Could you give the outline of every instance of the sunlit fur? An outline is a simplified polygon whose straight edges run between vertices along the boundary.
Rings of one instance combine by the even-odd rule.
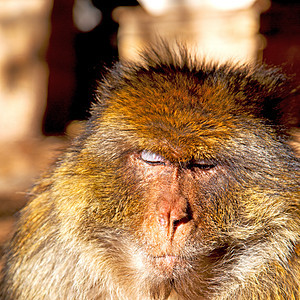
[[[237,66],[229,63],[224,65],[193,59],[184,48],[172,49],[162,45],[161,49],[147,51],[140,64],[118,63],[107,75],[96,92],[96,99],[84,133],[76,139],[48,176],[41,178],[31,192],[29,204],[21,211],[16,233],[7,251],[3,281],[0,291],[2,300],[73,299],[79,300],[96,299],[141,300],[160,299],[235,299],[239,300],[272,299],[299,299],[300,268],[298,255],[300,242],[299,161],[288,145],[289,138],[284,128],[279,110],[282,100],[296,95],[291,80],[277,69],[260,66]],[[157,162],[148,162],[140,155],[144,149],[162,158]],[[171,223],[164,218],[168,213],[182,216]]]

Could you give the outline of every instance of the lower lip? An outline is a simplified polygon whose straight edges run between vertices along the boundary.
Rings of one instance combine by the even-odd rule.
[[[161,261],[167,264],[174,264],[177,260],[178,262],[178,258],[175,256],[171,256],[167,255],[165,256],[161,256],[155,257],[156,260]]]

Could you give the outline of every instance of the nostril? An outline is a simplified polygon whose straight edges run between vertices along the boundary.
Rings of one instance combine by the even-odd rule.
[[[188,223],[191,219],[187,214],[186,216],[182,217],[183,218],[173,220],[173,230],[176,230],[177,227],[184,224]]]
[[[182,224],[186,223],[190,221],[190,218],[187,216],[185,216],[178,220],[173,220],[173,224],[175,228],[176,227],[180,225],[181,224]]]

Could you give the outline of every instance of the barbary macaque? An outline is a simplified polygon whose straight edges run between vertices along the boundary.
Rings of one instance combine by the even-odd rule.
[[[260,299],[300,299],[300,229],[299,160],[289,145],[289,135],[279,110],[283,100],[296,96],[292,80],[278,69],[260,65],[224,64],[196,60],[183,48],[173,52],[170,46],[160,50],[148,50],[139,63],[120,62],[108,73],[96,91],[96,99],[84,131],[72,144],[50,173],[39,181],[31,191],[29,203],[21,212],[16,231],[7,251],[1,290],[1,300],[74,299],[78,300],[99,299],[133,300],[168,299],[214,300],[235,299],[239,300]]]

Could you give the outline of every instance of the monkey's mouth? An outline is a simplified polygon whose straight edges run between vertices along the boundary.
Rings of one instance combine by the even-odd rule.
[[[180,259],[176,256],[172,255],[164,255],[160,256],[154,256],[153,258],[156,262],[172,266],[176,264],[179,260]]]

